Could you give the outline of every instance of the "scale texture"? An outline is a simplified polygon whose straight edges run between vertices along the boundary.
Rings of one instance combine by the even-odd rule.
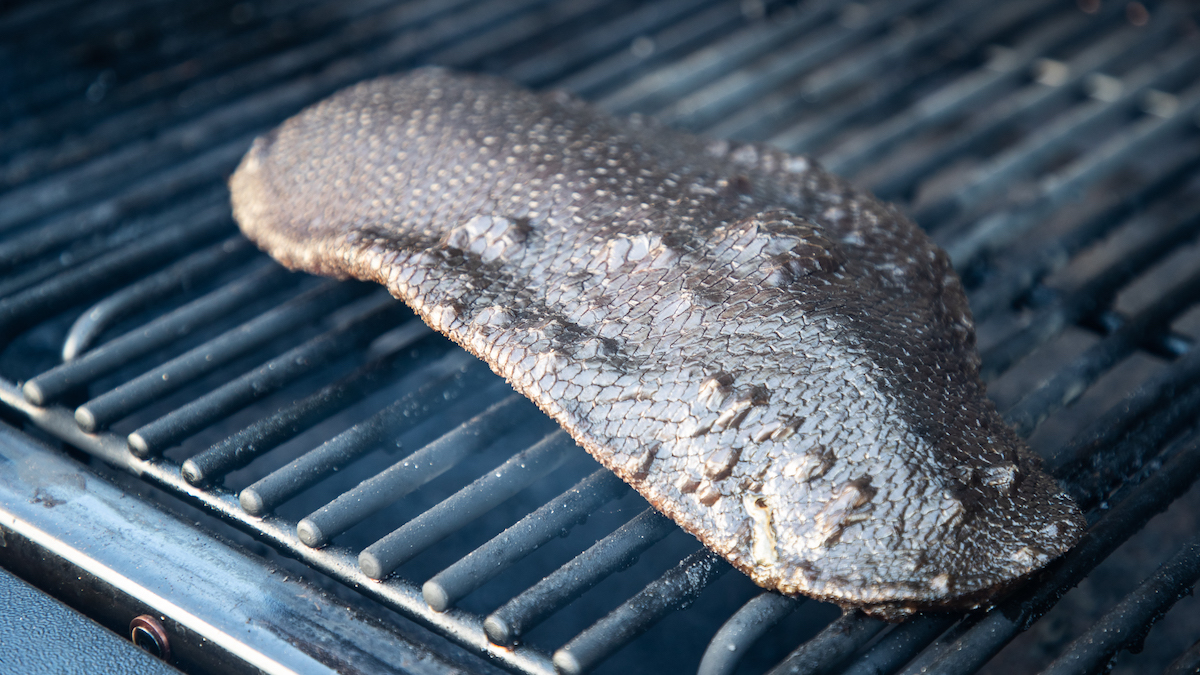
[[[306,110],[256,142],[231,180],[235,216],[245,233],[286,266],[321,274],[378,281],[433,326],[479,357],[564,426],[582,446],[687,530],[766,588],[825,599],[894,620],[918,609],[975,607],[1072,547],[1085,527],[1077,508],[997,414],[979,378],[973,324],[963,290],[944,253],[901,214],[801,158],[760,146],[698,139],[639,117],[617,119],[563,93],[534,94],[500,79],[428,69],[362,83]]]

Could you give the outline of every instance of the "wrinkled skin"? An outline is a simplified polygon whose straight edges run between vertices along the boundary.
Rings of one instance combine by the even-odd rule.
[[[758,146],[707,141],[638,119],[616,119],[564,94],[534,94],[501,80],[431,69],[362,83],[304,111],[255,143],[231,181],[235,216],[247,235],[290,268],[380,282],[433,326],[479,357],[552,416],[587,450],[688,531],[766,588],[819,598],[895,620],[916,609],[976,607],[1069,549],[1085,527],[1079,511],[994,410],[979,379],[973,324],[963,291],[945,255],[895,209],[857,191],[803,158]]]

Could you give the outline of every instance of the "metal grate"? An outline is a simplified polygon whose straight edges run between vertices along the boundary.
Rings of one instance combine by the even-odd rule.
[[[1011,4],[937,0],[778,3],[673,0],[646,5],[601,0],[380,0],[184,4],[157,1],[84,3],[67,0],[0,11],[0,402],[32,425],[218,516],[222,520],[514,672],[968,672],[1020,662],[1025,669],[1099,673],[1118,651],[1133,645],[1200,577],[1200,549],[1193,539],[1091,626],[1074,626],[1031,667],[1002,650],[1094,569],[1186,491],[1200,471],[1200,30],[1189,5],[1018,0]],[[564,87],[615,112],[653,114],[674,126],[813,154],[835,171],[901,203],[946,248],[971,290],[987,379],[1007,416],[1087,510],[1092,526],[1084,542],[998,608],[977,615],[928,615],[895,625],[757,591],[597,466],[482,366],[421,325],[382,293],[358,283],[332,283],[286,274],[235,234],[223,184],[253,137],[337,89],[367,77],[428,63],[497,72],[537,87]],[[1197,663],[1195,646],[1167,644],[1135,663],[1162,665],[1177,658],[1178,673]],[[1168,615],[1191,642],[1200,625]]]

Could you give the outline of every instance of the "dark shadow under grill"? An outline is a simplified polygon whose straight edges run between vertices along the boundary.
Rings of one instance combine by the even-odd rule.
[[[55,438],[134,477],[107,474],[118,486],[145,485],[152,498],[185,517],[204,511],[223,536],[264,542],[319,587],[341,582],[353,607],[396,611],[480,657],[455,655],[470,669],[490,663],[518,672],[884,673],[1101,672],[1115,655],[1117,672],[1195,672],[1200,663],[1194,601],[1170,611],[1200,577],[1200,543],[1193,537],[1200,501],[1191,484],[1200,473],[1200,248],[1200,26],[1187,3],[906,0],[776,2],[543,0],[288,1],[183,3],[58,1],[0,8],[0,413],[28,435]],[[431,63],[498,73],[538,88],[564,88],[619,114],[643,113],[700,134],[766,142],[807,155],[903,207],[947,250],[968,287],[990,391],[1005,415],[1088,512],[1090,531],[1076,549],[989,612],[923,615],[896,626],[819,603],[764,593],[652,509],[495,376],[373,286],[290,275],[236,233],[224,183],[253,138],[309,104],[364,78]],[[4,566],[25,571],[42,548],[0,547]],[[433,653],[456,653],[432,635],[398,631],[394,640],[426,640]],[[182,664],[200,671],[229,665],[194,653]],[[312,658],[334,669],[343,657],[334,643]],[[178,615],[181,630],[202,642],[205,628]],[[270,647],[246,644],[245,653],[270,655]],[[23,533],[14,511],[4,527]]]

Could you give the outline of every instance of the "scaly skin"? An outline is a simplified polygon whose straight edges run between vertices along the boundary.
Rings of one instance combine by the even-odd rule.
[[[292,269],[379,281],[433,326],[479,357],[560,423],[586,449],[679,524],[767,589],[812,596],[895,620],[916,609],[976,607],[1067,550],[1085,528],[1079,511],[996,413],[978,376],[973,324],[963,291],[945,255],[895,209],[857,191],[807,160],[763,147],[708,141],[663,128],[643,118],[616,119],[564,94],[535,94],[498,79],[431,69],[362,83],[308,109],[256,142],[231,180],[235,216],[248,237]]]

